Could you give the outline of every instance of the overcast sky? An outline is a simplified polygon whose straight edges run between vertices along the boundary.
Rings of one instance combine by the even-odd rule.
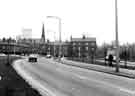
[[[8,36],[14,37],[17,35],[21,34],[22,28],[31,28],[32,30],[32,37],[36,38],[40,38],[41,37],[42,25],[43,21],[45,23],[46,37],[47,38],[52,39],[50,40],[58,39],[58,21],[57,19],[53,19],[51,18],[47,19],[46,16],[57,16],[61,18],[62,20],[62,39],[64,40],[69,39],[72,33],[72,37],[81,37],[83,33],[90,37],[96,37],[98,45],[104,42],[108,43],[115,39],[115,27],[114,8],[115,0],[0,0],[0,38],[5,37],[10,37]],[[119,30],[119,39],[121,44],[127,42],[131,43],[135,42],[135,0],[118,0]],[[54,32],[56,33],[54,37]]]

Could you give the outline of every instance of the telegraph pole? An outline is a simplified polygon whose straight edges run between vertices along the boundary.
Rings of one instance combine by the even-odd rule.
[[[119,46],[118,33],[118,11],[117,4],[117,0],[115,0],[115,25],[116,39],[116,72],[119,72]]]
[[[10,64],[9,59],[9,49],[10,51],[9,46],[10,46],[9,42],[10,42],[8,37],[7,44],[7,66],[11,65]]]

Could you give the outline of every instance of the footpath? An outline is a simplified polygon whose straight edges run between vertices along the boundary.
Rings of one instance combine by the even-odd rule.
[[[121,60],[119,63],[120,67],[123,68],[128,69],[135,70],[135,62],[133,62],[127,61],[126,66],[125,65],[125,61]],[[99,63],[101,65],[105,66],[105,61],[102,59],[97,59],[95,60],[97,64]],[[113,63],[114,67],[116,63],[114,61]],[[108,61],[106,61],[106,65],[108,65]]]
[[[38,91],[34,89],[20,76],[18,74],[12,66],[13,62],[18,59],[22,59],[20,58],[22,57],[10,56],[9,61],[9,63],[7,63],[7,57],[5,56],[0,56],[0,74],[1,78],[0,83],[0,96],[41,96],[38,92]]]
[[[104,66],[93,64],[84,63],[70,60],[64,59],[63,60],[62,58],[61,63],[64,64],[77,67],[84,68],[85,69],[97,71],[110,74],[121,76],[129,78],[135,79],[135,70],[132,70],[120,68],[118,73],[117,71],[116,73],[116,68],[114,67]]]

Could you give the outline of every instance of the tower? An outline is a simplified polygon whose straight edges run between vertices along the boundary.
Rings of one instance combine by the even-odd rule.
[[[44,22],[42,28],[42,29],[41,42],[44,43],[45,43],[45,33],[44,26]]]

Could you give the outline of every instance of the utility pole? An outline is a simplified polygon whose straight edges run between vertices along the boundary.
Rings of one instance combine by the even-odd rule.
[[[117,0],[115,0],[115,25],[116,39],[116,72],[119,72],[119,46],[118,33],[118,11],[117,4]]]
[[[10,51],[9,46],[10,46],[9,42],[10,42],[8,37],[7,44],[7,66],[11,65],[10,64],[9,59],[9,49]]]
[[[55,31],[54,33],[54,58],[55,56]]]

